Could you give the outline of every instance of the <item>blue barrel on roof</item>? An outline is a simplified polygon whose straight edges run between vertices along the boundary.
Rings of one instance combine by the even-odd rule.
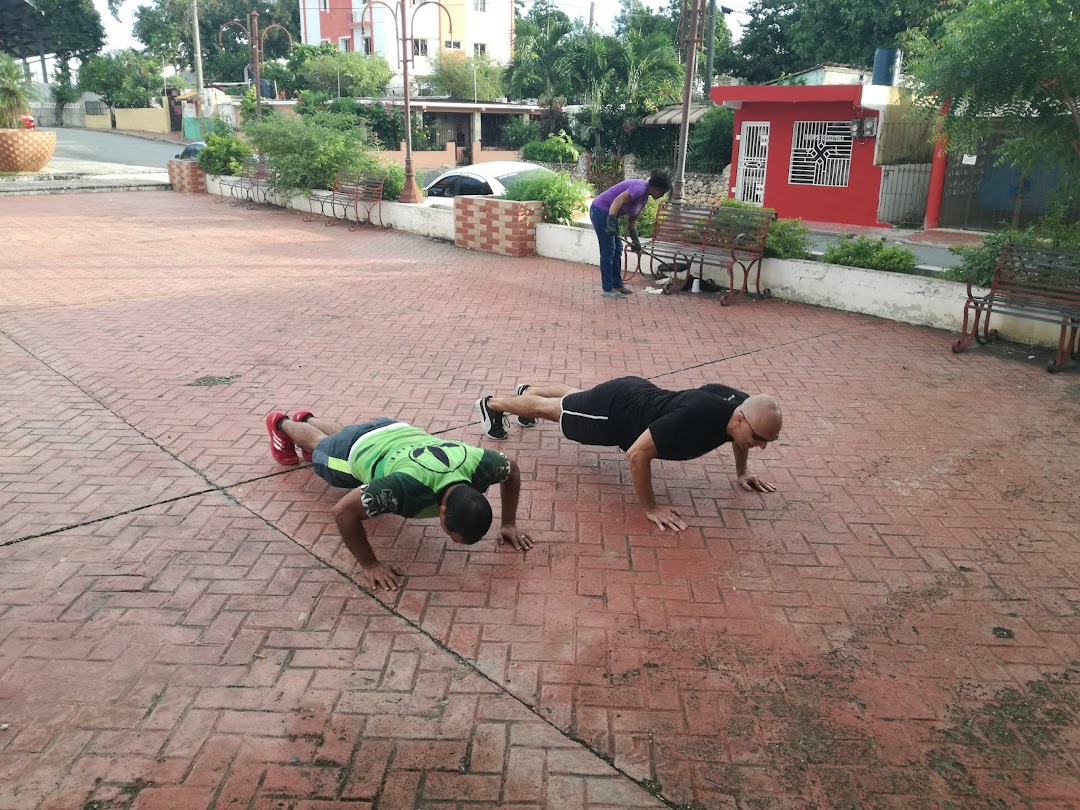
[[[876,48],[872,78],[872,85],[892,86],[895,82],[895,69],[897,61],[898,48]]]

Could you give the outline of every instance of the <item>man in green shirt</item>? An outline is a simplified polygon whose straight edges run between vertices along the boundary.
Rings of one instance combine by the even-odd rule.
[[[361,564],[363,584],[372,589],[396,590],[401,584],[400,574],[378,560],[366,537],[363,521],[388,512],[408,518],[436,518],[454,543],[472,544],[482,539],[492,523],[492,508],[483,494],[491,484],[500,483],[502,518],[498,543],[508,542],[517,550],[526,551],[533,545],[530,536],[516,527],[516,512],[521,485],[518,467],[504,454],[433,436],[405,423],[386,418],[346,427],[303,410],[290,417],[283,412],[271,412],[266,418],[273,459],[282,465],[298,465],[297,446],[321,478],[333,486],[352,490],[334,506],[333,514],[345,545]]]

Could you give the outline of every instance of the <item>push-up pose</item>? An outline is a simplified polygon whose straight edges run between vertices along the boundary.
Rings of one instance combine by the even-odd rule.
[[[670,527],[678,531],[687,528],[674,508],[658,506],[651,482],[652,459],[685,460],[700,457],[725,443],[732,442],[738,481],[742,489],[773,493],[777,487],[747,472],[748,451],[777,440],[782,426],[782,414],[776,399],[767,395],[751,395],[723,385],[711,384],[684,391],[667,391],[640,377],[620,377],[584,391],[564,384],[518,385],[514,397],[484,396],[476,403],[486,435],[495,439],[507,439],[506,414],[516,415],[519,426],[532,427],[539,418],[559,423],[564,437],[586,445],[617,446],[626,452],[637,496],[649,519],[662,529]]]
[[[501,453],[432,436],[410,425],[387,418],[345,427],[302,410],[290,417],[282,412],[271,412],[266,418],[274,461],[284,465],[298,465],[297,446],[322,479],[333,486],[352,490],[333,507],[333,515],[344,543],[362,567],[364,584],[371,589],[395,590],[401,585],[400,574],[378,560],[366,537],[363,521],[388,512],[408,518],[438,517],[443,530],[454,543],[472,544],[482,539],[492,523],[492,508],[483,494],[491,484],[500,483],[502,514],[498,543],[509,542],[516,549],[526,551],[533,545],[530,536],[516,527],[516,512],[520,490],[520,476],[516,464]]]

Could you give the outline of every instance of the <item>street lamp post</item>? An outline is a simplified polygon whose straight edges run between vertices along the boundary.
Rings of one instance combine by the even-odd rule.
[[[240,29],[248,39],[253,66],[255,89],[255,109],[256,119],[261,118],[261,108],[260,99],[261,95],[260,66],[261,54],[265,49],[265,39],[267,34],[274,29],[282,30],[289,39],[289,49],[293,47],[293,39],[290,32],[284,26],[274,23],[264,28],[260,34],[258,26],[258,12],[253,9],[249,15],[249,26],[245,26],[238,21],[228,21],[220,27],[218,38],[220,47],[224,48],[222,40],[222,34],[227,27],[234,26]]]
[[[405,183],[399,199],[401,203],[421,203],[423,198],[416,183],[412,157],[411,106],[411,95],[408,70],[410,62],[414,60],[410,31],[413,27],[415,15],[421,6],[436,6],[447,14],[449,33],[452,37],[452,17],[448,9],[439,0],[429,0],[416,6],[413,10],[411,18],[408,14],[407,0],[399,0],[400,21],[397,11],[381,0],[373,0],[367,4],[369,9],[376,4],[386,7],[395,19],[395,26],[400,22],[399,61],[402,68],[403,88],[403,100],[405,124]],[[374,32],[373,11],[369,11],[369,18],[373,37]]]
[[[689,119],[691,100],[696,69],[697,47],[701,39],[700,24],[704,0],[689,0],[690,12],[688,24],[685,30],[685,42],[687,50],[685,69],[684,90],[676,170],[676,176],[672,185],[671,200],[682,201],[685,184],[685,171],[689,131]]]

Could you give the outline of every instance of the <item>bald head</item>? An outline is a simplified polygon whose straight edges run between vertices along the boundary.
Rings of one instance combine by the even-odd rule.
[[[773,441],[778,437],[782,427],[783,418],[779,404],[774,397],[767,395],[754,395],[747,398],[736,410],[737,414],[741,413],[744,421],[753,433],[767,441]]]

